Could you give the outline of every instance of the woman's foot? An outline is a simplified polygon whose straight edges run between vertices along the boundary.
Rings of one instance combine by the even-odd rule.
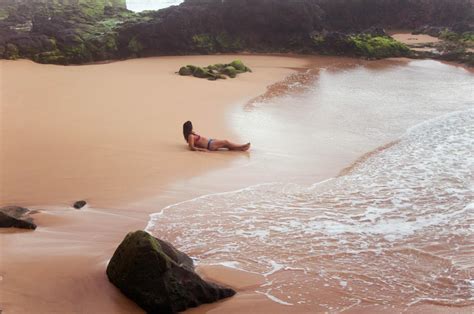
[[[249,150],[249,149],[251,145],[251,143],[247,143],[247,144],[241,146],[240,150],[242,151],[246,151]]]

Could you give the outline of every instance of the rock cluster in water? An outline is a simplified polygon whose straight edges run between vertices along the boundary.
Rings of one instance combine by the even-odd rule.
[[[244,65],[242,61],[238,60],[235,60],[228,64],[218,64],[210,65],[206,67],[200,67],[192,65],[188,65],[180,68],[178,74],[182,76],[193,76],[199,78],[205,78],[209,80],[225,79],[228,77],[235,78],[238,74],[248,72],[252,72],[250,68]]]
[[[411,56],[413,52],[380,30],[384,28],[401,29],[415,29],[425,25],[438,27],[458,35],[462,40],[460,45],[446,45],[446,51],[435,57],[442,58],[454,51],[451,55],[465,62],[474,61],[471,47],[473,43],[474,3],[469,0],[428,0],[424,1],[374,0],[359,1],[347,0],[301,0],[297,1],[277,0],[187,0],[180,5],[160,10],[135,13],[126,9],[125,0],[92,0],[70,1],[42,0],[1,0],[0,5],[0,59],[28,58],[41,63],[78,64],[102,60],[161,55],[204,54],[239,52],[285,52],[357,56],[372,59],[399,56]]]
[[[8,206],[0,208],[0,228],[6,228],[13,227],[27,229],[36,229],[36,225],[30,215],[35,213],[34,211],[30,211],[29,209],[17,206]]]
[[[201,304],[214,302],[221,299],[233,296],[236,291],[202,280],[194,271],[194,266],[191,258],[168,243],[158,239],[143,231],[137,231],[128,234],[116,250],[108,265],[106,273],[110,281],[127,296],[149,313],[176,313]]]

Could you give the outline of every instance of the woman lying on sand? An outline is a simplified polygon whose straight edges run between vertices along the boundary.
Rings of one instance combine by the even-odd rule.
[[[227,140],[208,139],[193,132],[193,126],[191,121],[188,121],[183,124],[183,134],[185,139],[189,146],[190,150],[195,151],[204,151],[202,152],[211,151],[215,151],[223,148],[234,151],[247,151],[250,147],[251,144],[249,143],[242,145],[235,144]]]

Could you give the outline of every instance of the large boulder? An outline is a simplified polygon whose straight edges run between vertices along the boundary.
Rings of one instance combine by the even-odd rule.
[[[107,267],[107,275],[110,281],[127,296],[149,313],[174,313],[206,303],[211,303],[234,295],[235,291],[203,280],[195,273],[192,259],[184,253],[179,251],[169,243],[158,239],[143,231],[137,231],[128,234],[116,250]]]
[[[9,206],[0,208],[0,228],[7,228],[12,227],[28,229],[36,229],[36,225],[33,220],[30,216],[34,212],[22,207],[14,206]]]

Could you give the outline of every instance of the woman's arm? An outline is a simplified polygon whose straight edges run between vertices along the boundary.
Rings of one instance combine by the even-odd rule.
[[[194,146],[194,137],[191,133],[188,137],[188,145],[191,151],[196,151],[207,152],[207,150],[205,149],[199,148]]]

